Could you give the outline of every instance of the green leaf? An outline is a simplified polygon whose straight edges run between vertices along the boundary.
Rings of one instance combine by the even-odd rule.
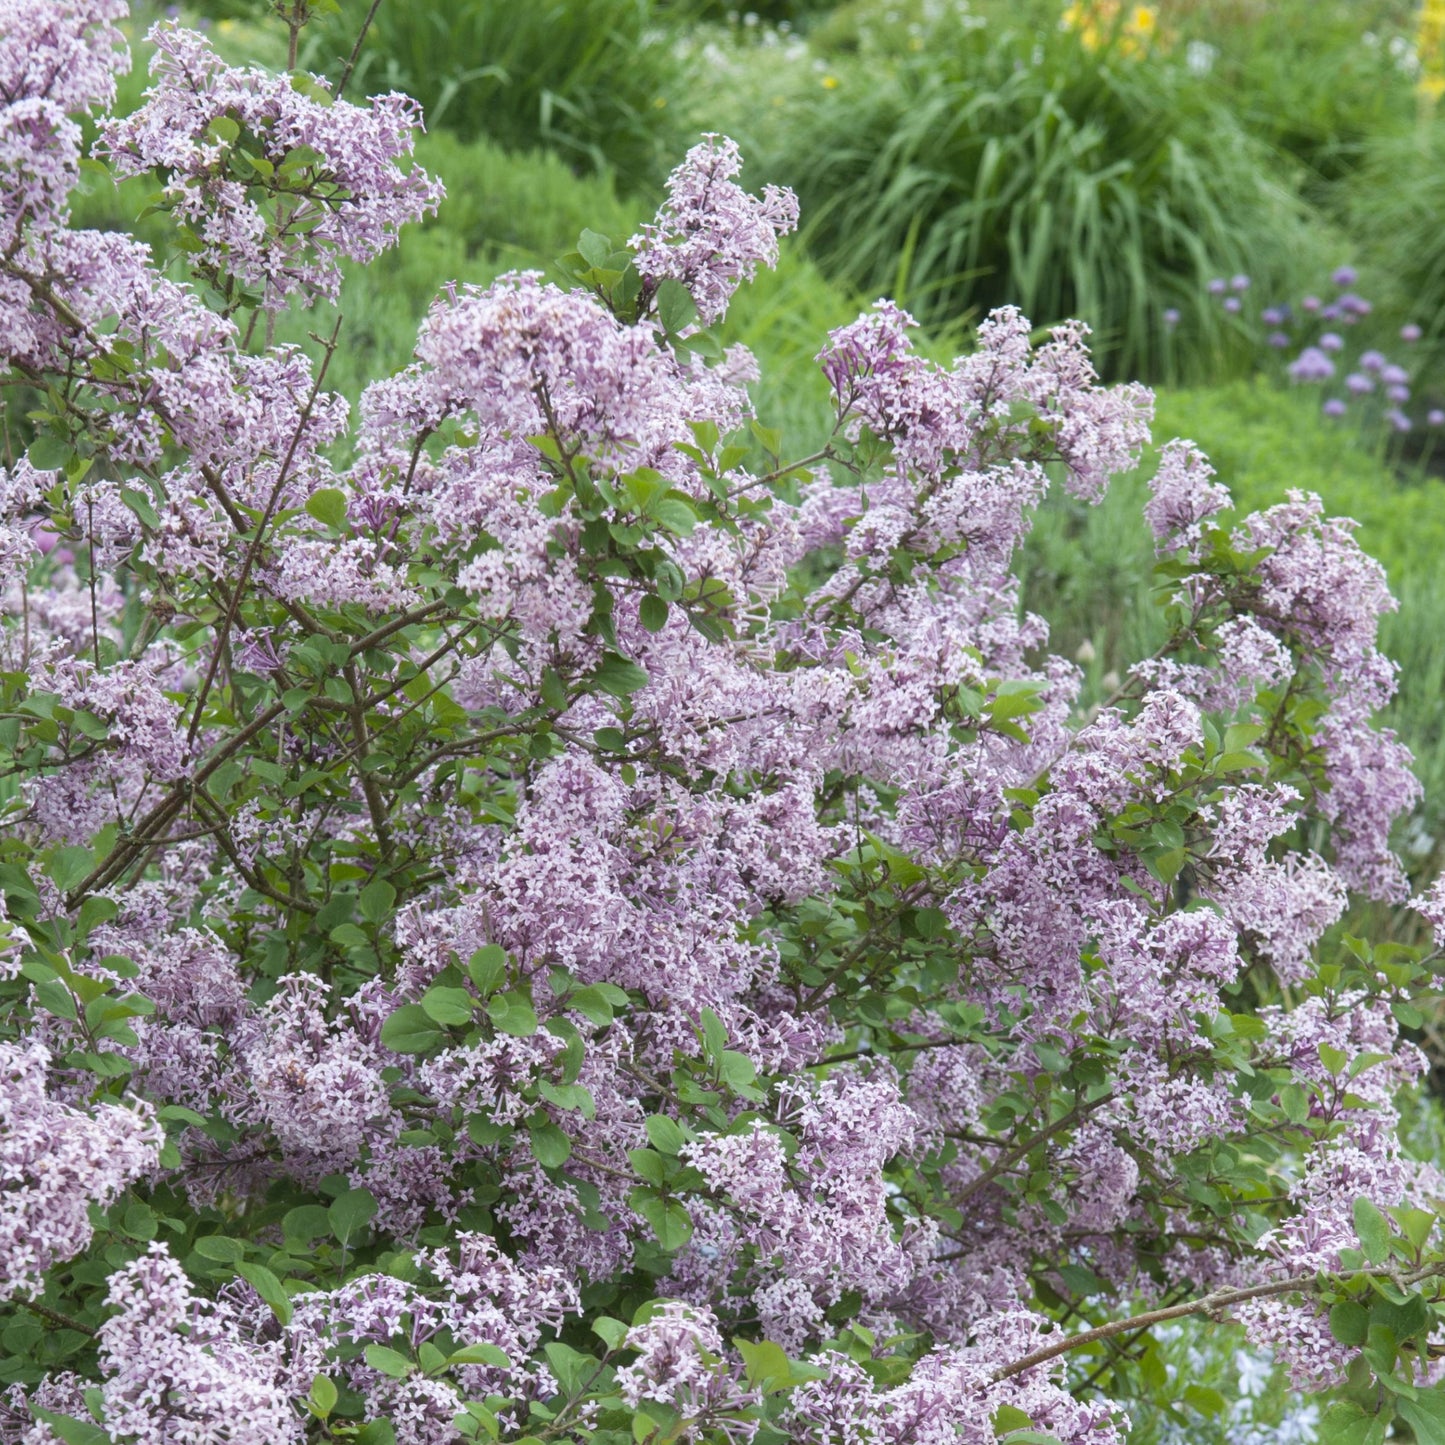
[[[656,295],[658,318],[664,330],[670,335],[675,335],[696,320],[698,315],[697,306],[688,290],[676,279],[669,277],[660,282]]]
[[[1445,1445],[1445,1398],[1437,1388],[1421,1393],[1417,1399],[1397,1398],[1396,1405],[1399,1413],[1413,1431],[1417,1445]]]
[[[512,990],[491,999],[487,1006],[487,1012],[496,1028],[506,1034],[521,1037],[527,1037],[537,1033],[538,1021],[531,1002],[525,993],[518,990]]]
[[[674,1119],[665,1115],[652,1115],[645,1120],[645,1129],[652,1146],[661,1154],[677,1157],[685,1141],[685,1136],[682,1129]]]
[[[590,985],[577,991],[567,999],[567,1007],[580,1013],[596,1026],[603,1027],[612,1022],[614,1017],[614,1006],[605,989],[609,986]],[[625,993],[622,1002],[627,1002]]]
[[[692,1236],[693,1228],[691,1219],[686,1209],[679,1201],[649,1194],[639,1199],[635,1206],[647,1221],[662,1248],[668,1252],[673,1252],[683,1247]]]
[[[570,1137],[551,1121],[528,1125],[532,1153],[538,1164],[547,1169],[559,1168],[570,1156],[572,1144]]]
[[[352,1440],[352,1445],[395,1445],[395,1431],[390,1421],[384,1418],[370,1421],[358,1431]]]
[[[476,1001],[470,993],[462,988],[435,986],[426,991],[420,1001],[420,1006],[429,1018],[444,1026],[459,1026],[470,1022]]]
[[[346,1244],[360,1232],[377,1213],[377,1201],[370,1191],[363,1188],[349,1190],[337,1197],[327,1209],[328,1219],[332,1231],[338,1240]]]
[[[305,504],[305,510],[314,518],[329,527],[338,528],[345,522],[347,514],[347,504],[345,496],[340,490],[333,488],[321,488],[309,496]]]
[[[294,1241],[302,1245],[309,1245],[310,1241],[328,1234],[331,1227],[327,1210],[320,1205],[306,1205],[294,1208],[286,1213],[282,1222],[283,1235],[289,1241]]]
[[[1367,1445],[1377,1427],[1382,1438],[1384,1431],[1385,1417],[1368,1414],[1355,1403],[1348,1401],[1334,1401],[1320,1420],[1318,1436],[1321,1445]]]
[[[53,471],[64,467],[72,455],[74,448],[68,440],[62,440],[50,435],[42,434],[34,439],[27,450],[27,458],[33,467],[41,471]]]
[[[1369,1313],[1359,1302],[1351,1300],[1337,1302],[1330,1310],[1329,1317],[1331,1332],[1339,1342],[1348,1346],[1363,1346],[1368,1334]]]
[[[577,250],[590,267],[597,270],[605,267],[613,252],[612,242],[607,237],[589,229],[583,229],[577,244]]]
[[[487,1343],[474,1343],[459,1349],[447,1357],[446,1363],[449,1367],[462,1365],[479,1364],[505,1369],[510,1367],[511,1361],[504,1351],[495,1345]]]
[[[443,1037],[441,1026],[418,1004],[403,1005],[388,1017],[383,1025],[380,1036],[383,1046],[399,1054],[425,1053],[440,1043]]]
[[[914,927],[918,937],[927,940],[935,939],[943,935],[947,927],[947,918],[941,910],[929,907],[916,910],[914,914]]]
[[[251,1284],[283,1326],[289,1323],[292,1313],[290,1298],[280,1280],[271,1270],[259,1264],[242,1262],[236,1265],[237,1273]]]
[[[643,598],[639,608],[639,619],[643,627],[648,631],[654,633],[660,632],[666,624],[669,610],[667,602],[653,594],[648,594]]]
[[[766,1340],[755,1343],[739,1337],[732,1341],[743,1358],[748,1385],[768,1393],[789,1386],[792,1381],[792,1364],[784,1350],[776,1343]]]
[[[375,1343],[366,1345],[364,1354],[367,1364],[379,1372],[392,1378],[402,1379],[413,1371],[413,1363],[408,1357],[389,1347]]]
[[[314,1377],[308,1397],[308,1404],[313,1414],[322,1419],[327,1418],[338,1402],[339,1394],[337,1387],[329,1377],[323,1374],[319,1374]]]
[[[210,1235],[198,1238],[195,1242],[195,1252],[205,1258],[224,1264],[234,1264],[243,1259],[245,1252],[245,1245],[239,1241],[223,1235]]]
[[[1297,1084],[1288,1084],[1279,1091],[1280,1105],[1290,1123],[1297,1125],[1303,1125],[1308,1118],[1310,1108],[1309,1099],[1303,1088]]]
[[[489,944],[473,953],[467,964],[468,974],[481,996],[485,998],[493,994],[506,978],[508,962],[507,954],[499,945]]]
[[[607,651],[591,679],[602,691],[619,698],[625,698],[645,687],[650,679],[644,669],[613,651]]]
[[[373,924],[380,924],[390,917],[393,911],[397,896],[395,887],[386,879],[376,878],[361,891],[358,901],[363,918]]]
[[[58,848],[51,856],[46,865],[46,873],[62,891],[68,892],[85,879],[95,867],[95,858],[89,849],[76,846]]]
[[[1381,1212],[1368,1198],[1361,1196],[1354,1201],[1353,1210],[1354,1225],[1365,1257],[1372,1264],[1382,1264],[1388,1256],[1391,1234],[1389,1223]]]

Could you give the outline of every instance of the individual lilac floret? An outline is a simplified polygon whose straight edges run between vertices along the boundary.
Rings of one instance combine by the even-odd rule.
[[[1319,312],[1321,319],[1331,321],[1339,321],[1344,319],[1346,314],[1338,304],[1332,303],[1322,307]]]
[[[1412,424],[1408,416],[1396,407],[1386,411],[1384,415],[1385,419],[1396,432],[1405,433],[1411,430]]]
[[[1239,297],[1235,296],[1229,296],[1224,300],[1223,305],[1224,310],[1232,314],[1238,314],[1242,309],[1242,303]]]
[[[1273,349],[1287,349],[1292,343],[1292,339],[1286,332],[1277,330],[1270,333],[1266,340]]]
[[[395,242],[400,226],[434,211],[445,193],[440,183],[415,166],[404,170],[397,162],[409,156],[422,121],[417,103],[398,93],[372,98],[367,109],[338,100],[323,104],[294,87],[288,77],[228,66],[196,31],[161,22],[148,35],[157,48],[146,103],[132,115],[103,124],[98,148],[121,178],[158,168],[166,182],[166,203],[200,238],[199,263],[249,286],[262,287],[264,306],[278,310],[297,291],[334,300],[340,292],[340,257],[366,262]],[[267,176],[232,168],[236,150],[241,148],[275,170]]]
[[[1335,365],[1324,351],[1317,347],[1307,347],[1288,368],[1289,374],[1295,381],[1309,383],[1327,380],[1335,374]]]
[[[1394,364],[1387,364],[1380,369],[1380,377],[1382,382],[1388,386],[1395,386],[1408,384],[1409,374],[1404,368]]]
[[[1318,345],[1321,350],[1332,353],[1341,351],[1344,346],[1343,340],[1337,333],[1327,332],[1319,336]]]
[[[1406,385],[1398,383],[1387,386],[1385,393],[1389,400],[1401,404],[1409,401],[1411,396],[1411,389]]]
[[[1221,296],[1225,294],[1228,289],[1228,282],[1223,278],[1213,278],[1208,284],[1208,292],[1212,295]]]
[[[1366,316],[1374,310],[1371,302],[1353,293],[1346,293],[1338,298],[1336,303],[1349,319]]]
[[[1215,472],[1204,455],[1192,442],[1175,439],[1163,448],[1158,469],[1150,484],[1152,495],[1144,508],[1144,515],[1163,553],[1184,549],[1191,558],[1197,556],[1204,522],[1231,504],[1231,495],[1225,485],[1212,481]]]
[[[1346,404],[1341,398],[1330,398],[1323,403],[1322,408],[1323,414],[1332,417],[1337,417],[1345,415],[1347,409]]]
[[[1422,328],[1417,324],[1412,322],[1401,327],[1399,334],[1402,341],[1411,344],[1419,341],[1423,334]]]
[[[1343,289],[1352,286],[1358,278],[1357,270],[1353,267],[1346,265],[1338,268],[1332,273],[1331,280],[1336,287]]]
[[[1367,394],[1374,390],[1375,383],[1372,378],[1361,372],[1352,372],[1345,379],[1345,387],[1354,395],[1359,396]]]
[[[1304,311],[1313,313],[1319,311],[1321,304],[1320,299],[1312,295],[1308,295],[1303,298],[1301,302],[1301,306]]]
[[[798,204],[792,191],[768,184],[760,197],[751,195],[734,182],[743,165],[736,142],[714,134],[692,148],[667,181],[667,196],[653,221],[631,238],[637,270],[652,293],[667,278],[677,279],[692,295],[703,324],[712,325],[723,316],[736,287],[753,277],[760,263],[772,268],[779,257],[779,237],[797,228]]]
[[[1285,308],[1271,307],[1264,309],[1261,313],[1261,320],[1265,325],[1277,327],[1286,324],[1287,314]]]
[[[1445,425],[1445,410],[1437,409],[1432,409],[1427,414],[1426,420],[1428,425],[1435,427]]]
[[[1230,287],[1233,291],[1242,292],[1249,289],[1251,282],[1250,277],[1241,273],[1233,276],[1230,282]]]
[[[1179,309],[1171,307],[1165,309],[1162,314],[1162,319],[1166,327],[1172,329],[1178,325],[1181,319],[1181,313]]]
[[[89,1205],[108,1206],[131,1181],[155,1165],[163,1136],[148,1108],[103,1104],[88,1115],[46,1096],[49,1053],[40,1045],[0,1044],[0,1298],[39,1292],[46,1269],[83,1251],[92,1238]]]
[[[1377,350],[1367,350],[1360,355],[1359,363],[1362,368],[1369,371],[1381,371],[1387,364],[1387,358]]]

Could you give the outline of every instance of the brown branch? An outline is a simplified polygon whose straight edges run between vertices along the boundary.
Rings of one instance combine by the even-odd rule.
[[[1325,1288],[1330,1275],[1311,1273],[1265,1284],[1233,1289],[1221,1289],[1195,1300],[1150,1311],[1057,1340],[995,1371],[991,1379],[999,1382],[1081,1347],[1127,1333],[1143,1330],[1170,1320],[1201,1314],[1217,1317],[1232,1306],[1258,1299],[1294,1293],[1317,1292]],[[1445,1273],[1445,1264],[1433,1264],[1401,1274],[1391,1269],[1380,1268],[1357,1271],[1345,1278],[1384,1278],[1404,1286]]]
[[[69,1316],[33,1301],[21,1300],[22,1306],[42,1318],[61,1327],[73,1330],[93,1338],[97,1335],[98,1331]]]
[[[381,0],[373,0],[369,11],[363,22],[350,55],[346,63],[336,88],[335,98],[340,100],[358,61],[365,38],[380,8]]]

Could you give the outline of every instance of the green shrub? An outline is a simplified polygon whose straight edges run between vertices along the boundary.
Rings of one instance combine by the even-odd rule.
[[[1211,88],[1235,113],[1242,126],[1271,146],[1294,157],[1307,168],[1307,181],[1339,179],[1355,168],[1374,137],[1405,126],[1415,112],[1409,46],[1418,5],[1412,0],[1162,0],[1158,22],[1176,47],[1191,45]]]
[[[842,19],[821,29],[819,44],[834,47],[828,80],[801,66],[794,94],[752,126],[751,147],[767,175],[799,191],[808,241],[830,270],[864,292],[888,291],[929,321],[956,321],[1012,301],[1040,324],[1080,315],[1096,329],[1096,349],[1112,374],[1208,376],[1242,364],[1221,319],[1203,303],[1210,277],[1246,271],[1266,289],[1286,291],[1299,266],[1327,244],[1283,171],[1173,55],[1130,55],[1122,45],[1090,50],[1075,33],[1060,29],[1052,3],[1007,22],[970,26],[954,15],[927,28],[846,31]],[[1179,309],[1197,341],[1185,356],[1172,356],[1164,312]]]
[[[429,0],[423,4],[382,4],[364,47],[352,85],[358,91],[401,89],[421,100],[431,127],[446,126],[468,140],[485,135],[510,150],[554,149],[577,172],[615,172],[625,189],[656,184],[681,153],[689,132],[685,115],[690,69],[674,41],[692,12],[685,0],[670,6],[658,0]],[[312,37],[307,63],[334,73],[354,40],[355,14],[350,6],[345,16]]]

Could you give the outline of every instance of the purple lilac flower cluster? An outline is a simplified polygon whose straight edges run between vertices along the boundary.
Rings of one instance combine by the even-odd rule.
[[[1031,1427],[1070,1445],[1117,1445],[1128,1422],[1119,1401],[1074,1388],[1061,1314],[1131,1329],[1167,1296],[1236,1314],[1311,1389],[1340,1381],[1360,1350],[1330,1333],[1328,1278],[1399,1244],[1391,1287],[1407,1291],[1406,1210],[1445,1182],[1399,1146],[1395,1097],[1426,1065],[1398,1028],[1424,975],[1397,961],[1317,962],[1353,891],[1401,904],[1410,892],[1388,832],[1419,796],[1404,747],[1372,721],[1395,687],[1377,627],[1394,602],[1351,531],[1303,494],[1244,518],[1192,443],[1164,447],[1144,515],[1172,583],[1169,640],[1096,712],[1080,710],[1081,677],[1022,606],[1013,561],[1052,482],[1089,504],[1148,444],[1153,399],[1142,386],[1101,387],[1077,323],[1038,339],[1015,309],[991,314],[970,351],[945,365],[919,353],[910,316],[886,300],[831,334],[817,357],[836,409],[828,446],[791,467],[745,443],[752,359],[664,329],[648,299],[680,285],[709,325],[797,220],[791,196],[743,192],[733,143],[712,136],[689,155],[630,251],[633,310],[523,274],[442,293],[422,327],[413,364],[367,390],[356,422],[296,349],[246,350],[234,315],[333,287],[338,256],[368,257],[439,193],[401,160],[418,117],[400,97],[355,109],[220,61],[197,36],[165,26],[148,107],[103,131],[114,166],[166,171],[178,221],[208,240],[194,273],[241,282],[216,312],[133,241],[67,230],[63,201],[79,141],[70,121],[28,132],[13,244],[0,261],[0,344],[17,375],[47,378],[63,420],[0,477],[1,740],[24,778],[6,808],[5,937],[0,1095],[5,1286],[94,1335],[81,1365],[29,1355],[0,1414],[0,1441],[50,1445],[90,1427],[156,1445],[262,1439],[622,1438],[937,1445]],[[104,102],[116,65],[113,4],[3,0],[0,21],[52,61],[14,76],[11,105]],[[296,191],[232,168],[247,154],[304,178]],[[292,204],[327,210],[302,241]],[[1439,888],[1417,906],[1440,929]]]

